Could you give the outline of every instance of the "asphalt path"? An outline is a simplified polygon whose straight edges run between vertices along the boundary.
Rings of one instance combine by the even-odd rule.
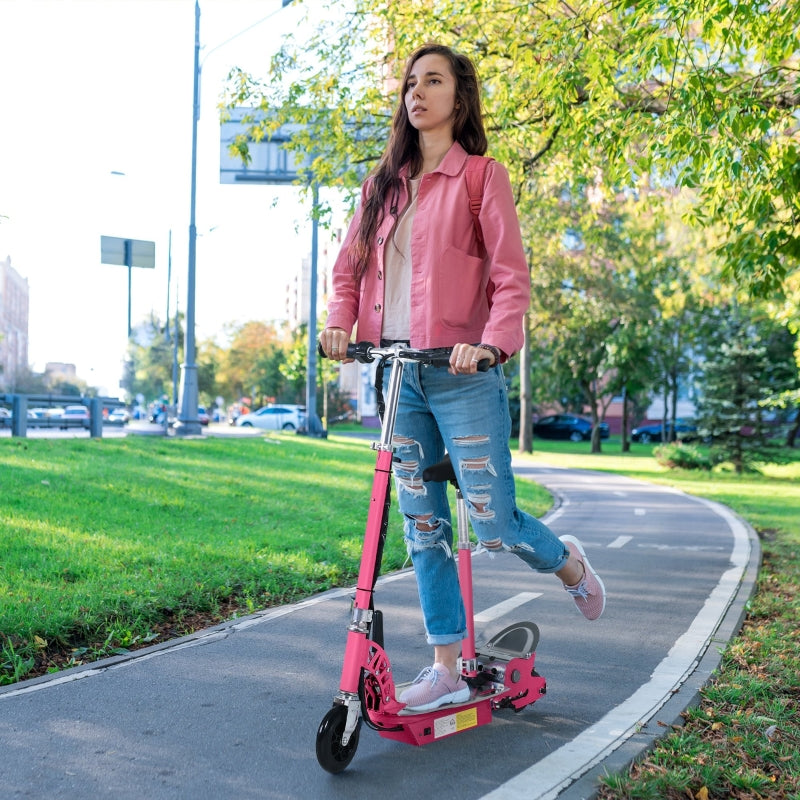
[[[257,613],[172,642],[0,689],[0,797],[43,799],[69,797],[208,800],[331,799],[379,796],[386,800],[425,796],[463,800],[522,800],[591,798],[599,772],[619,770],[680,718],[718,664],[720,650],[738,630],[755,581],[760,550],[752,530],[727,508],[665,488],[604,473],[519,465],[515,471],[550,488],[558,502],[547,520],[557,534],[579,536],[608,590],[607,612],[596,622],[585,621],[555,578],[533,573],[511,554],[480,554],[473,559],[478,640],[517,620],[535,621],[541,632],[535,666],[548,682],[547,694],[522,712],[496,711],[491,723],[421,748],[389,740],[363,726],[356,756],[346,771],[332,776],[318,766],[315,754],[316,730],[337,689],[349,612],[350,589],[331,591],[301,603]],[[412,570],[405,570],[380,579],[375,604],[384,612],[386,645],[397,683],[410,680],[431,658],[425,643]]]

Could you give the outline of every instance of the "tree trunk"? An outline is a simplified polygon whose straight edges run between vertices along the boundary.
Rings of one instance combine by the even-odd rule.
[[[630,440],[628,435],[629,427],[629,405],[626,387],[623,385],[623,402],[621,426],[622,426],[621,435],[621,450],[623,453],[630,452]]]
[[[590,403],[592,424],[591,443],[591,454],[602,453],[602,448],[599,425],[600,415],[598,407],[599,403],[596,385],[590,384],[584,384],[584,392]]]
[[[785,446],[794,448],[797,437],[800,432],[800,406],[798,406],[798,413],[794,425],[788,430]]]
[[[520,355],[519,369],[520,381],[520,412],[518,449],[520,453],[533,453],[532,387],[532,379],[529,317],[527,312],[524,318],[524,343]]]
[[[670,442],[676,441],[677,437],[676,429],[677,415],[678,389],[678,379],[677,372],[673,371],[670,376],[671,409],[670,414],[671,427],[668,438]]]

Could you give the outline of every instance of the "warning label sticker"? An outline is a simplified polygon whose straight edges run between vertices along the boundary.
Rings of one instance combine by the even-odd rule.
[[[472,727],[476,727],[478,723],[477,712],[476,707],[472,707],[438,719],[434,720],[434,738],[439,738],[453,734]]]

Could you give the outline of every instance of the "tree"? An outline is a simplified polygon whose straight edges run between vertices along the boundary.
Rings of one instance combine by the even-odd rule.
[[[734,307],[719,332],[717,348],[703,365],[703,390],[699,408],[698,426],[711,440],[712,459],[717,463],[730,462],[738,474],[755,468],[759,462],[780,461],[779,447],[770,439],[770,431],[765,418],[765,411],[771,396],[785,381],[785,362],[772,363],[767,353],[777,343],[774,337],[775,329],[758,324],[758,320]]]
[[[171,341],[167,339],[166,330],[156,313],[154,313],[133,328],[129,339],[126,369],[123,385],[132,397],[140,393],[148,398],[170,397],[172,388],[172,370],[173,354]]]
[[[225,105],[252,105],[270,113],[269,122],[253,126],[256,137],[286,121],[306,125],[294,144],[298,150],[317,154],[313,169],[318,180],[353,187],[382,152],[403,59],[420,41],[419,33],[454,46],[474,58],[484,81],[484,96],[492,153],[509,166],[525,214],[542,198],[531,192],[561,184],[566,174],[577,184],[597,184],[612,194],[645,181],[695,189],[697,201],[689,216],[700,225],[720,225],[726,278],[753,294],[767,295],[779,288],[800,261],[800,143],[796,115],[800,102],[800,49],[795,3],[783,0],[767,4],[712,0],[646,0],[611,4],[605,1],[509,3],[504,0],[447,0],[386,3],[381,0],[349,0],[349,13],[330,13],[308,41],[289,36],[262,80],[236,70],[231,76]],[[246,155],[245,138],[235,146]]]
[[[307,378],[308,348],[308,340],[307,325],[303,324],[295,331],[285,359],[280,366],[280,371],[292,393],[296,402],[304,397]],[[317,409],[307,409],[307,414],[317,413]],[[318,373],[318,378],[322,377]]]
[[[13,393],[24,394],[44,394],[50,391],[45,380],[45,375],[33,372],[27,366],[17,371],[13,385],[9,386],[9,391]]]
[[[665,247],[657,238],[662,226],[658,216],[648,213],[652,203],[632,197],[613,198],[609,203],[568,183],[558,192],[558,208],[538,217],[540,249],[532,273],[532,315],[536,320],[535,346],[540,399],[559,398],[565,407],[572,402],[579,413],[588,404],[594,426],[592,452],[601,451],[599,424],[615,394],[637,395],[654,388],[652,327],[659,324],[654,288],[662,278]]]
[[[199,398],[208,407],[215,405],[217,396],[224,393],[218,379],[218,374],[226,356],[226,350],[214,340],[206,340],[198,344],[197,353],[197,375]]]
[[[775,407],[784,410],[788,417],[794,416],[794,421],[787,427],[786,446],[793,447],[800,432],[800,270],[788,276],[783,296],[777,300],[767,304],[767,311],[770,317],[785,327],[788,334],[793,337],[793,349],[794,371],[788,387],[774,398]]]
[[[258,406],[270,400],[283,399],[286,391],[286,382],[279,368],[286,358],[283,335],[273,324],[257,321],[250,321],[230,328],[226,331],[231,344],[216,369],[216,384],[220,394],[238,399],[253,392],[256,396],[251,399]]]

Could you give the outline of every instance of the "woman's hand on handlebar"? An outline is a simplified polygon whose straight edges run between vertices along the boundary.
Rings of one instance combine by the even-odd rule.
[[[488,359],[490,367],[495,365],[495,355],[490,351],[470,344],[462,343],[454,345],[450,358],[450,365],[449,372],[452,374],[475,374],[478,370],[478,364],[481,360]]]
[[[348,332],[340,328],[333,327],[326,328],[320,333],[319,340],[320,345],[326,356],[333,360],[348,363],[352,362],[353,358],[347,358],[347,347],[349,343],[349,336]]]

